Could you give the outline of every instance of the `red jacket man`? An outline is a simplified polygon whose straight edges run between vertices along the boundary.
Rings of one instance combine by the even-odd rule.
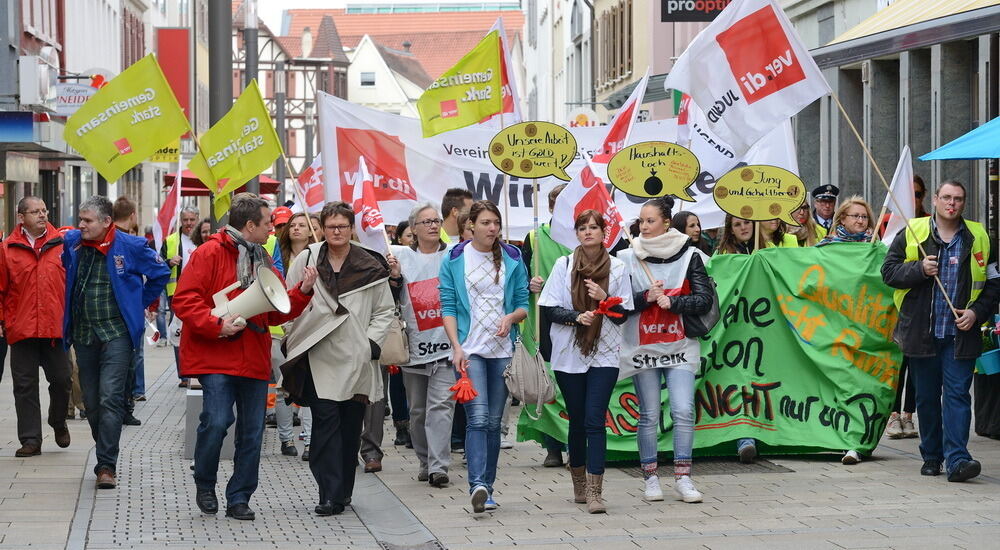
[[[182,377],[198,377],[203,389],[203,405],[194,453],[195,463],[196,503],[203,513],[214,514],[219,510],[215,489],[221,447],[227,431],[234,421],[234,404],[241,418],[236,424],[234,469],[226,490],[228,517],[252,521],[256,515],[247,503],[257,486],[260,449],[263,432],[267,385],[271,370],[271,338],[267,326],[282,324],[298,316],[308,304],[316,276],[315,269],[305,275],[301,284],[288,292],[292,308],[288,314],[270,312],[247,318],[245,327],[231,316],[223,318],[212,315],[214,294],[238,281],[242,290],[254,283],[257,268],[270,269],[280,277],[263,247],[273,226],[270,209],[265,201],[253,195],[243,194],[234,198],[229,213],[229,224],[194,251],[180,277],[171,305],[183,324],[180,349]],[[227,295],[231,300],[244,291],[237,289]]]
[[[65,295],[65,270],[61,261],[63,239],[55,227],[48,223],[46,205],[40,198],[28,196],[20,200],[17,206],[18,224],[0,247],[0,319],[3,331],[11,348],[11,373],[20,447],[14,454],[18,457],[40,455],[42,439],[38,368],[42,367],[49,386],[48,424],[55,430],[55,439],[60,448],[70,445],[70,435],[66,425],[66,413],[71,385],[70,369],[66,353],[62,344]]]

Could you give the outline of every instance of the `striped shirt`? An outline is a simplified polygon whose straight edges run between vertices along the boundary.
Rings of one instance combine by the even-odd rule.
[[[958,283],[958,277],[962,252],[962,245],[965,229],[963,224],[962,228],[954,235],[951,241],[942,245],[938,252],[938,277],[946,290],[951,303],[954,304]],[[939,286],[935,282],[933,293],[932,305],[934,334],[935,338],[943,338],[955,335],[957,329],[954,316]],[[937,227],[932,218],[932,225],[935,238],[940,241]]]

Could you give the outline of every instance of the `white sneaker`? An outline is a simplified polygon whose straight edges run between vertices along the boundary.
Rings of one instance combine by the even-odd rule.
[[[897,414],[893,413],[886,425],[885,435],[891,439],[900,439],[904,437],[903,425],[901,419]]]
[[[856,450],[850,450],[845,453],[842,459],[842,464],[847,465],[852,465],[857,464],[861,462],[861,458]]]
[[[503,449],[510,449],[514,447],[514,442],[508,439],[502,439],[500,444],[500,448]]]
[[[645,479],[645,488],[644,497],[646,501],[663,501],[663,493],[657,476],[651,476]]]
[[[674,490],[677,495],[678,500],[682,500],[687,503],[695,503],[702,502],[703,496],[694,486],[690,476],[684,475],[675,481],[674,486]]]

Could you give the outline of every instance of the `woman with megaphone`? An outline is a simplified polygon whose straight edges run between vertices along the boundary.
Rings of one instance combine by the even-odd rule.
[[[352,207],[339,201],[326,204],[319,216],[324,240],[309,246],[295,258],[287,273],[289,284],[293,285],[306,276],[311,268],[319,272],[319,282],[314,286],[315,296],[310,306],[288,329],[284,343],[288,362],[282,367],[284,388],[298,404],[311,407],[314,428],[310,448],[310,467],[319,488],[319,502],[314,512],[321,517],[340,514],[351,500],[366,404],[381,399],[384,391],[378,363],[382,344],[394,315],[394,303],[389,284],[389,269],[386,260],[378,252],[350,243],[356,221]]]

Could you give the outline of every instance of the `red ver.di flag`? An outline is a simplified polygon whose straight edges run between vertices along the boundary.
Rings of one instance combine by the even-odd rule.
[[[311,214],[321,212],[325,202],[324,176],[321,155],[319,155],[307,169],[300,174],[295,182],[296,200],[291,208],[293,213],[306,212]]]
[[[817,99],[831,92],[828,84],[782,10],[774,0],[735,0],[715,20],[695,38],[672,68],[664,83],[665,90],[679,90],[690,95],[706,114],[710,129],[732,147],[737,155],[741,155],[772,129]]]
[[[368,171],[364,157],[360,157],[358,162],[362,177],[362,183],[354,188],[353,208],[356,216],[356,230],[361,244],[384,254],[388,253],[387,240],[384,225],[384,220],[375,195],[373,179]]]

